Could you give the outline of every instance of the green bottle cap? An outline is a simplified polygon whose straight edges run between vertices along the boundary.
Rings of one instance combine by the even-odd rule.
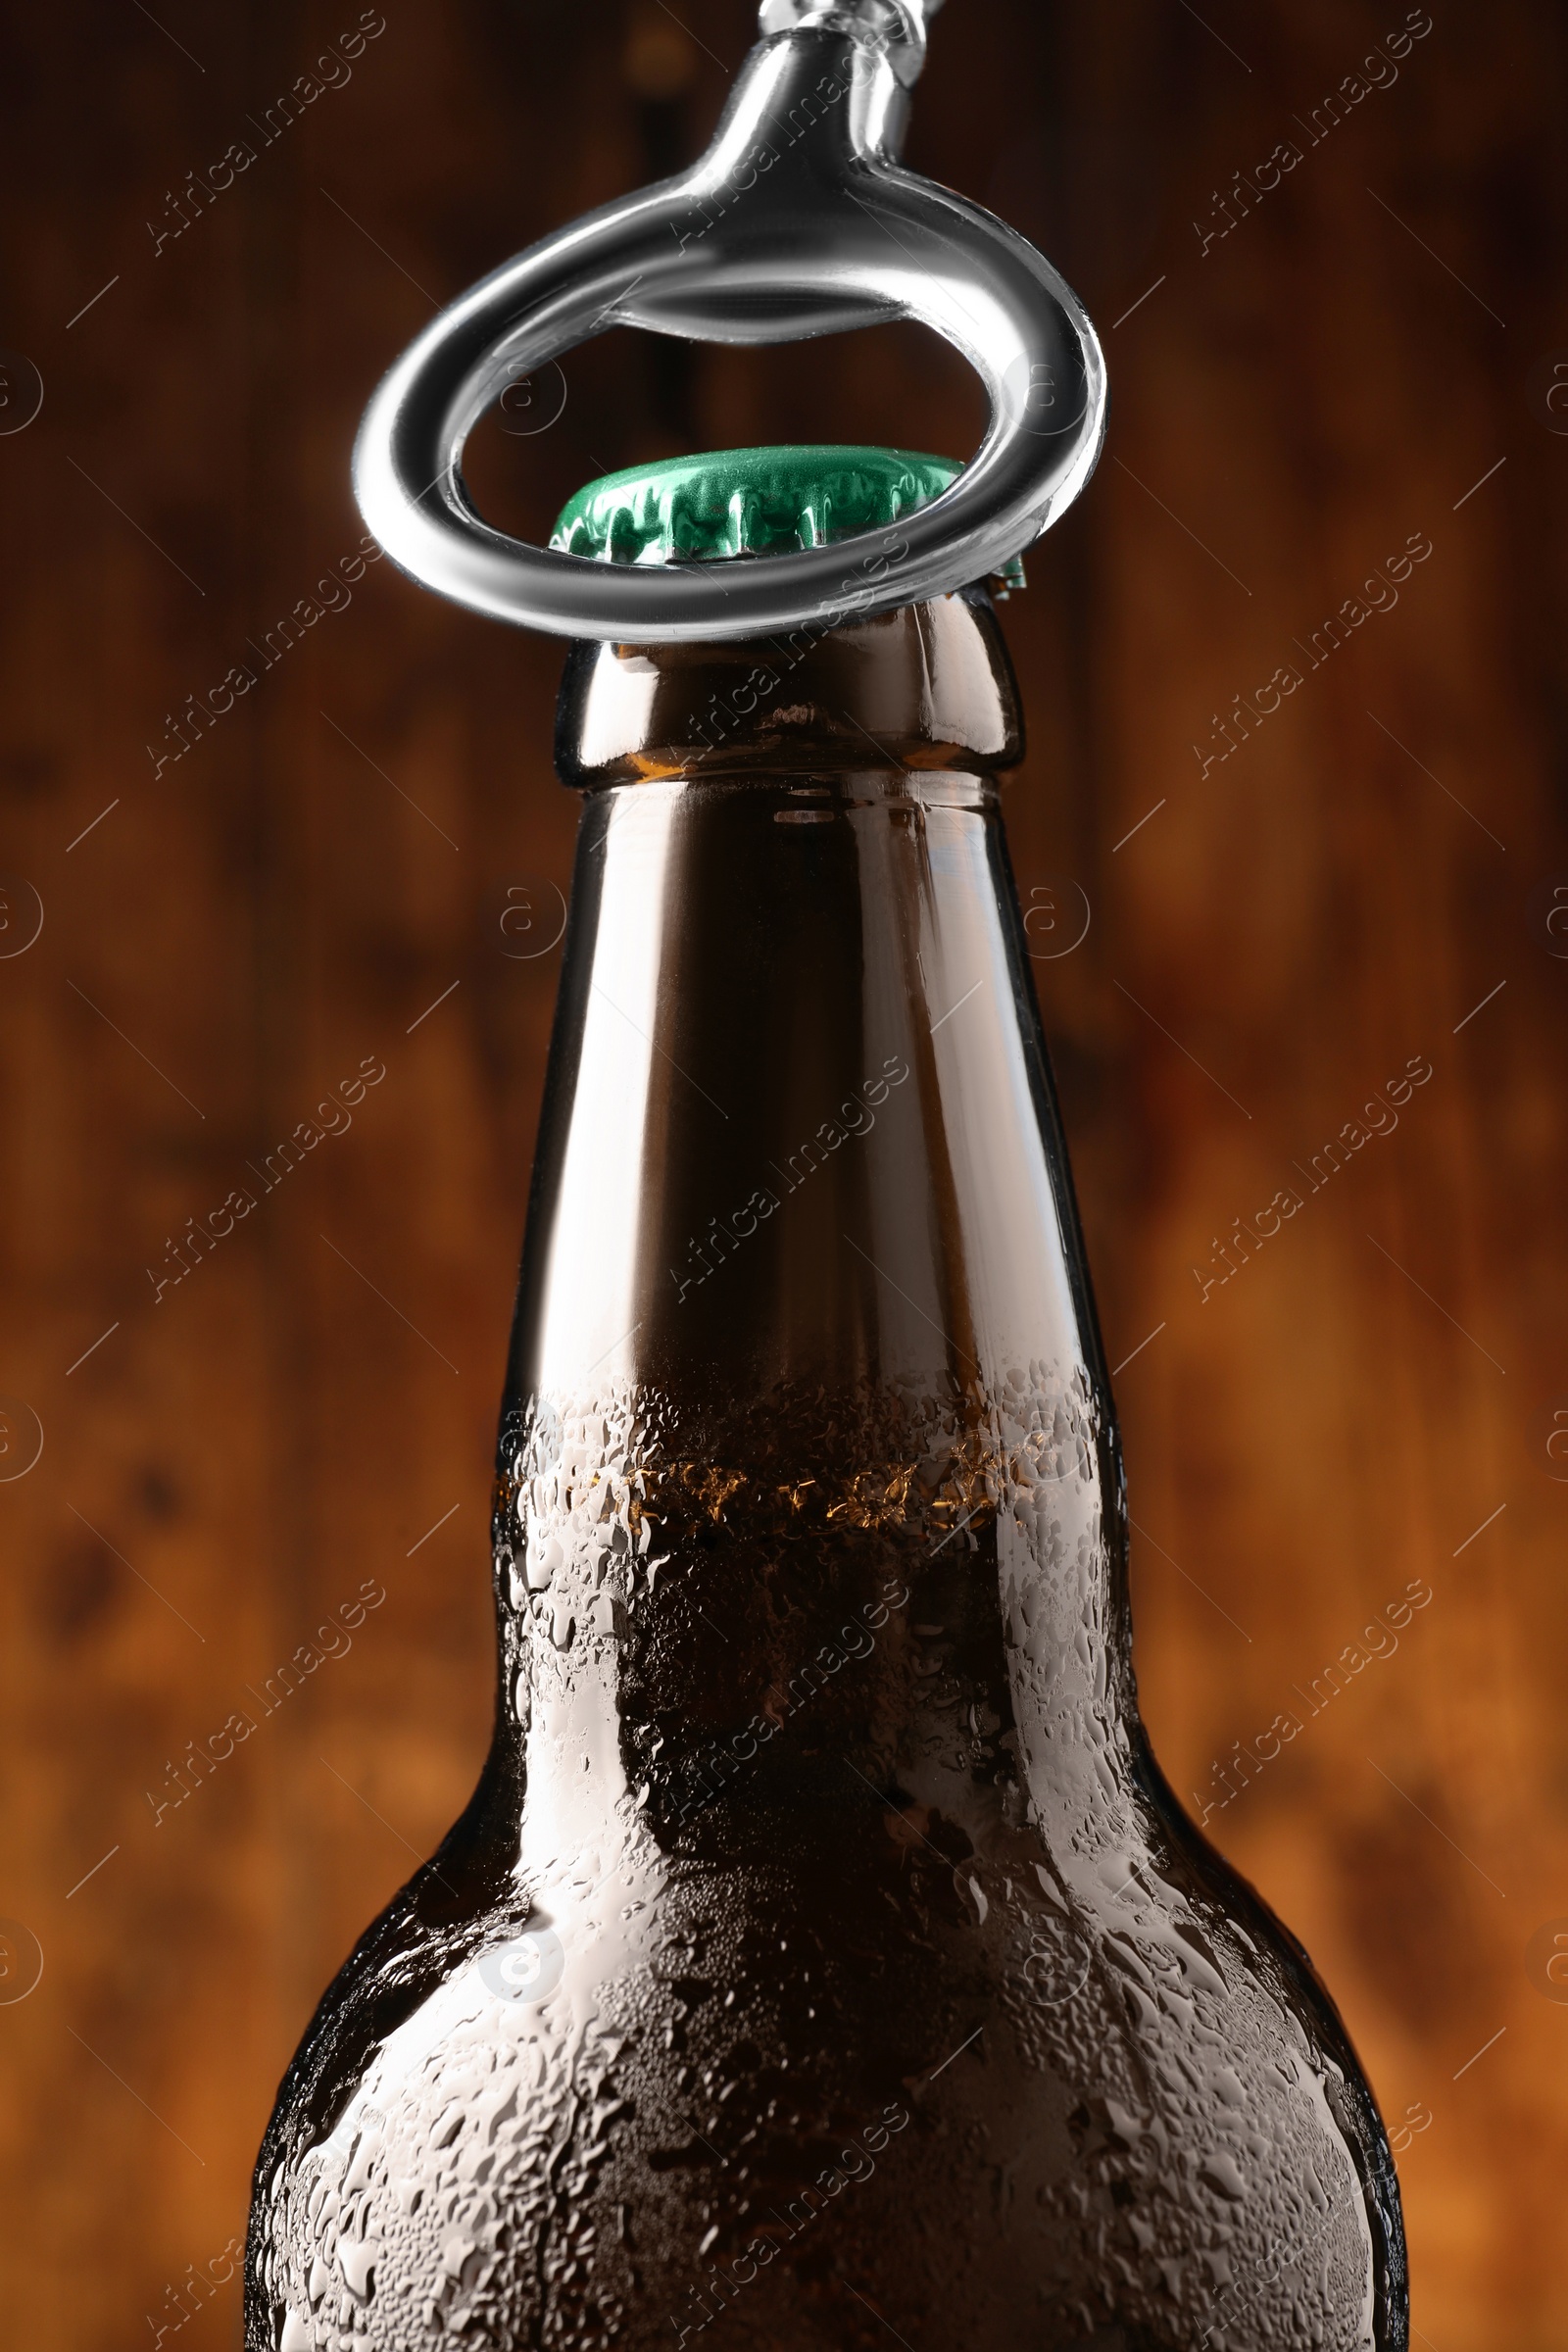
[[[564,509],[550,541],[551,549],[599,561],[643,564],[779,553],[812,547],[889,525],[940,496],[964,469],[957,461],[919,453],[862,446],[806,445],[733,450],[629,467],[599,479],[578,492]],[[1004,575],[1007,585],[1023,586],[1022,564],[1013,564]]]

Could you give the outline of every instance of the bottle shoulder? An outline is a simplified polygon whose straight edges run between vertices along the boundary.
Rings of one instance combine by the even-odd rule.
[[[1342,2028],[1297,1945],[1179,1814],[1104,1667],[1118,1644],[1097,1615],[1104,1463],[1082,1388],[1046,1381],[922,1416],[902,1399],[785,1399],[775,1421],[718,1405],[700,1427],[648,1391],[537,1407],[504,1432],[497,1512],[504,1725],[485,1784],[454,1835],[371,1932],[327,1997],[281,2099],[260,2167],[250,2289],[266,2344],[354,2338],[366,2352],[422,2352],[472,2327],[575,2352],[645,2352],[705,2331],[733,2295],[754,2346],[822,2344],[821,2264],[847,2272],[911,2344],[935,2316],[961,2352],[1019,2352],[1044,2340],[1160,2345],[1200,2341],[1219,2293],[1235,2352],[1396,2352],[1403,2275],[1389,2148]],[[607,1674],[618,1695],[612,1723],[594,1692]]]
[[[563,1856],[523,1914],[481,1913],[453,1943],[448,1968],[395,2031],[370,2031],[368,1993],[392,1959],[383,1936],[373,1969],[349,1967],[334,1993],[338,2046],[363,2050],[330,2132],[298,2133],[283,2101],[265,2151],[251,2256],[251,2305],[292,2346],[353,2336],[368,2352],[416,2352],[483,2322],[497,2338],[637,2352],[704,2331],[733,2298],[756,2346],[826,2342],[816,2302],[823,2264],[852,2276],[902,2335],[934,2316],[963,2352],[1015,2352],[1073,2326],[1125,2345],[1198,2342],[1211,2326],[1241,2352],[1395,2352],[1401,2286],[1393,2167],[1354,2061],[1281,1933],[1150,1814],[1124,1882],[1091,1893],[1032,1831],[995,1828],[980,1849],[912,1801],[893,1810],[871,1796],[830,1814],[773,1822],[766,1845],[719,1821],[705,1851],[670,1856],[629,1822],[623,1842]]]

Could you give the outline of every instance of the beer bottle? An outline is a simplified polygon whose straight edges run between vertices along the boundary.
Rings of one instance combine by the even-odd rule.
[[[494,1744],[468,1810],[345,1963],[288,2072],[258,2166],[246,2278],[250,2352],[428,2352],[454,2345],[589,2352],[1403,2352],[1405,2262],[1393,2159],[1365,2079],[1303,1951],[1181,1814],[1140,1726],[1131,1662],[1123,1473],[1114,1411],[1000,812],[998,775],[1021,755],[1019,698],[988,589],[878,611],[877,559],[845,573],[843,610],[774,642],[572,647],[560,702],[558,767],[584,804],[499,1443],[493,1541],[500,1663]],[[740,452],[612,477],[572,502],[556,544],[616,562],[698,562],[866,532],[896,564],[900,518],[957,469],[892,451]]]

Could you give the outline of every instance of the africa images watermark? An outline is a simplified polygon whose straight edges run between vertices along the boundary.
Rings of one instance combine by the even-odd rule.
[[[838,630],[850,616],[874,605],[898,601],[889,589],[890,576],[910,557],[909,543],[895,530],[883,538],[875,552],[858,561],[840,582],[839,594],[831,604],[782,637],[764,639],[778,655],[777,665],[756,664],[727,699],[716,692],[710,694],[706,711],[691,718],[693,740],[709,751],[716,751],[765,705],[777,697],[790,676],[824,639]]]
[[[243,2259],[243,2240],[233,2236],[203,2269],[188,2263],[183,2279],[165,2288],[164,2307],[179,2315],[161,2320],[155,2313],[145,2314],[149,2329],[153,2331],[153,2352],[157,2352],[171,2334],[177,2332],[215,2298],[220,2288],[232,2281]]]
[[[365,534],[356,550],[340,560],[318,580],[315,594],[303,597],[264,634],[263,646],[247,640],[261,666],[256,670],[243,663],[232,664],[219,684],[209,689],[205,702],[192,693],[186,695],[178,714],[165,712],[165,749],[146,744],[155,781],[167,765],[176,763],[192,751],[320,619],[346,611],[353,600],[351,586],[363,579],[368,565],[380,560],[383,551],[372,535]]]
[[[703,2277],[702,2288],[713,2307],[705,2304],[696,2284],[688,2289],[688,2308],[694,2314],[683,2322],[673,2313],[669,2314],[678,2352],[691,2334],[700,2334],[730,2308],[736,2298],[767,2269],[785,2244],[794,2243],[849,2185],[868,2180],[877,2170],[875,2159],[886,2149],[889,2138],[906,2129],[911,2120],[908,2109],[895,2100],[840,2149],[838,2162],[819,2173],[814,2185],[807,2185],[789,2202],[784,2215],[769,2207],[770,2219],[726,2269],[718,2264]]]
[[[1419,1054],[1408,1059],[1403,1073],[1390,1080],[1363,1106],[1359,1116],[1348,1121],[1310,1157],[1309,1170],[1293,1160],[1292,1164],[1308,1184],[1305,1197],[1293,1187],[1281,1187],[1266,1207],[1254,1213],[1250,1223],[1237,1215],[1225,1240],[1213,1237],[1209,1272],[1194,1264],[1191,1270],[1205,1305],[1212,1291],[1231,1282],[1305,1204],[1306,1200],[1317,1194],[1375,1137],[1388,1138],[1398,1126],[1398,1110],[1411,1101],[1414,1089],[1428,1084],[1435,1072],[1430,1058]]]
[[[850,1140],[867,1135],[875,1125],[874,1109],[886,1102],[890,1090],[908,1081],[910,1069],[904,1057],[892,1054],[884,1059],[881,1075],[864,1080],[856,1095],[841,1104],[836,1117],[824,1121],[787,1159],[787,1170],[768,1163],[792,1196]],[[727,1223],[713,1215],[702,1240],[690,1239],[688,1271],[670,1268],[670,1277],[677,1287],[676,1304],[683,1303],[688,1290],[707,1281],[716,1268],[710,1255],[720,1264],[782,1206],[782,1198],[766,1185],[756,1188],[743,1207],[732,1212]]]
[[[1410,1627],[1414,1612],[1429,1606],[1436,1594],[1425,1579],[1414,1579],[1364,1627],[1356,1641],[1348,1643],[1312,1679],[1308,1690],[1291,1686],[1307,1709],[1304,1717],[1283,1708],[1250,1747],[1237,1740],[1225,1759],[1213,1762],[1210,1777],[1217,1793],[1205,1798],[1199,1790],[1192,1791],[1200,1829],[1215,1811],[1229,1808],[1291,1742],[1375,1661],[1390,1658],[1398,1648],[1398,1633]]]
[[[346,1134],[353,1123],[352,1109],[364,1102],[368,1091],[387,1077],[386,1065],[375,1056],[364,1057],[355,1076],[342,1081],[317,1107],[314,1116],[298,1123],[292,1133],[264,1155],[264,1168],[247,1163],[263,1185],[261,1196],[244,1187],[234,1188],[203,1223],[188,1215],[180,1236],[167,1238],[163,1270],[146,1268],[156,1304],[162,1304],[164,1292],[182,1283],[236,1228],[323,1140]]]
[[[687,219],[701,225],[683,227],[672,220],[670,229],[680,252],[707,236],[736,203],[748,197],[781,158],[801,143],[821,120],[850,95],[854,84],[832,73],[820,76],[812,90],[789,110],[786,120],[788,135],[781,133],[778,144],[760,141],[727,169],[719,185],[690,204]],[[888,33],[868,28],[857,30],[858,47],[866,52],[884,54],[895,45]]]
[[[316,61],[314,72],[303,74],[265,110],[261,121],[248,113],[245,120],[260,136],[262,149],[273,144],[321,95],[344,88],[352,77],[351,60],[360,59],[368,43],[386,30],[386,19],[374,10],[362,11],[357,27],[341,34]],[[209,165],[205,177],[188,170],[179,192],[166,191],[163,225],[149,219],[146,222],[156,259],[213,206],[258,159],[259,150],[243,137],[232,140],[216,164]]]
[[[1433,554],[1433,542],[1423,530],[1408,534],[1403,552],[1389,558],[1364,580],[1360,593],[1349,596],[1310,633],[1309,643],[1292,639],[1307,661],[1307,672],[1289,662],[1279,664],[1264,685],[1254,690],[1250,701],[1238,692],[1225,718],[1213,712],[1209,747],[1193,742],[1200,781],[1214,765],[1225,762],[1303,683],[1307,674],[1321,667],[1373,614],[1391,612],[1399,602],[1397,585],[1408,580],[1415,565]]]
[[[1213,2305],[1213,2315],[1199,2340],[1197,2352],[1205,2352],[1217,2333],[1228,2335],[1293,2265],[1299,2276],[1305,2268],[1302,2246],[1294,2241],[1289,2231],[1282,2230],[1265,2251],[1260,2268],[1227,2283]],[[1347,2209],[1350,2200],[1337,2193],[1328,2198],[1321,2215],[1324,2227],[1338,2212]]]
[[[883,1580],[881,1599],[862,1603],[856,1621],[847,1624],[789,1679],[788,1687],[770,1689],[747,1728],[723,1741],[711,1741],[687,1767],[692,1786],[676,1817],[677,1827],[692,1813],[711,1801],[750,1765],[787,1723],[811,1703],[851,1662],[870,1658],[876,1647],[876,1636],[887,1625],[891,1613],[905,1609],[911,1597],[908,1586],[900,1578]]]
[[[1433,19],[1423,10],[1411,10],[1402,26],[1388,34],[1363,58],[1361,71],[1348,74],[1310,110],[1308,118],[1292,117],[1306,134],[1309,147],[1319,146],[1375,90],[1389,90],[1398,79],[1397,60],[1407,58],[1415,42],[1433,31]],[[1209,226],[1195,219],[1193,224],[1202,259],[1216,242],[1223,241],[1304,158],[1306,152],[1290,137],[1280,141],[1250,177],[1236,170],[1224,194],[1214,189]]]
[[[218,1769],[327,1661],[346,1657],[353,1645],[350,1634],[363,1626],[368,1613],[381,1606],[388,1596],[385,1587],[371,1578],[363,1581],[355,1597],[339,1605],[318,1628],[315,1639],[304,1642],[265,1680],[262,1692],[249,1685],[244,1686],[261,1710],[259,1717],[242,1707],[231,1711],[218,1731],[201,1743],[189,1740],[181,1763],[167,1762],[164,1792],[145,1790],[155,1829],[162,1826],[166,1814],[186,1802]]]

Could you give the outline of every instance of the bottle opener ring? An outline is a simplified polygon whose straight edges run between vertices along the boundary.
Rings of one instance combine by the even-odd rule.
[[[369,402],[355,449],[355,489],[365,519],[391,559],[416,579],[476,612],[562,636],[648,643],[754,637],[938,596],[999,572],[1055,521],[1093,473],[1104,429],[1105,370],[1095,328],[1063,279],[1024,237],[972,202],[901,166],[899,155],[936,0],[762,0],[760,40],[745,62],[710,148],[689,172],[604,207],[534,245],[450,305],[402,355]],[[469,502],[460,466],[468,432],[512,385],[613,325],[628,325],[693,340],[764,346],[903,318],[924,322],[963,353],[989,392],[992,417],[981,450],[944,495],[886,529],[780,555],[645,567],[533,548],[488,525]]]

